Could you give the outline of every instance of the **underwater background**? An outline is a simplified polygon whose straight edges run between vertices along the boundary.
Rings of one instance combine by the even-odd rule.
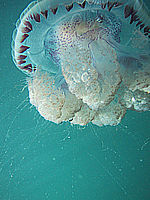
[[[145,112],[141,113],[128,111],[121,124],[115,127],[98,127],[91,124],[84,127],[78,126],[72,126],[68,123],[57,125],[43,119],[36,110],[29,102],[28,91],[26,84],[26,76],[20,71],[16,67],[12,60],[11,53],[11,47],[12,33],[15,27],[16,22],[24,8],[32,1],[28,0],[24,1],[16,0],[0,0],[0,17],[1,21],[0,26],[0,200],[91,200],[150,200],[150,112]],[[146,2],[150,4],[149,0]]]

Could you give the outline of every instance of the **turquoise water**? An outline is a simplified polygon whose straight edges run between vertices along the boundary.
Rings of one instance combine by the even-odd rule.
[[[12,32],[15,27],[15,23],[21,12],[28,4],[29,0],[23,1],[17,0],[13,1],[7,0],[0,0],[0,17],[1,21],[0,28],[0,120],[0,200],[96,200],[150,200],[150,113],[146,112],[142,113],[128,112],[120,125],[116,127],[98,127],[91,124],[85,127],[75,126],[71,126],[67,123],[58,125],[45,121],[29,103],[28,92],[25,82],[25,75],[18,70],[12,62],[11,53],[11,38]]]

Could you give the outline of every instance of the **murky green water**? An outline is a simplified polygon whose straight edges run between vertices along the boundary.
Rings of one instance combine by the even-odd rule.
[[[129,111],[120,125],[116,127],[105,127],[101,128],[93,125],[88,125],[87,127],[71,126],[67,123],[58,125],[45,121],[29,103],[28,92],[25,82],[25,75],[18,70],[12,61],[11,54],[11,38],[12,32],[15,27],[15,23],[23,9],[27,6],[30,1],[10,0],[1,0],[0,3],[0,63],[0,200],[96,200],[150,200],[150,112],[140,113]]]

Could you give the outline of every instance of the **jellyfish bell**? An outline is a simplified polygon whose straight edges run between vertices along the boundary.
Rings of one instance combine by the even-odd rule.
[[[133,108],[138,111],[146,111],[150,110],[150,75],[149,77],[150,69],[149,63],[150,57],[150,20],[148,10],[145,4],[140,0],[120,0],[116,1],[112,0],[52,0],[41,0],[32,2],[22,13],[16,24],[16,28],[13,33],[12,50],[12,54],[14,62],[18,68],[28,75],[27,79],[30,101],[45,119],[57,123],[65,121],[69,121],[74,124],[86,125],[87,123],[91,122],[99,126],[106,125],[118,125],[125,114],[127,109]]]

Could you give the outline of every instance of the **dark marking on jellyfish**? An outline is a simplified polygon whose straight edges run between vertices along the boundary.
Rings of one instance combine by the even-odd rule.
[[[81,8],[85,8],[86,2],[86,0],[81,4],[80,3],[78,4]]]
[[[20,43],[24,42],[24,40],[28,37],[30,36],[27,34],[23,34],[21,39]]]
[[[20,68],[27,70],[30,70],[28,71],[32,72],[32,64],[27,64],[29,65],[26,65]]]
[[[114,3],[108,2],[108,11],[110,12],[113,7],[114,7],[115,3],[114,1]]]
[[[26,50],[30,48],[30,47],[22,45],[22,47],[21,45],[18,51],[18,53],[22,53],[26,51]]]
[[[40,22],[40,16],[37,12],[37,14],[33,14],[34,19],[36,22]]]
[[[54,15],[56,14],[58,7],[57,7],[53,9],[50,9]]]
[[[114,6],[115,8],[119,7],[123,5],[123,3],[117,2],[116,2]]]
[[[142,30],[144,28],[145,24],[141,24],[140,26],[140,30]]]
[[[27,21],[24,21],[24,25],[29,29],[32,30],[32,25],[29,21],[25,20]]]
[[[106,7],[106,3],[104,4],[103,2],[101,5],[102,10],[103,9],[107,8]]]
[[[26,61],[25,60],[21,60],[16,63],[20,65],[26,63]]]
[[[22,60],[26,59],[27,56],[25,55],[19,55],[17,58],[17,60]]]
[[[126,18],[128,18],[134,11],[133,7],[128,5],[127,5],[124,10],[125,19]]]
[[[36,70],[36,66],[34,66],[33,70],[35,73]]]
[[[66,9],[68,12],[73,8],[73,4],[69,5],[68,6],[67,4]]]
[[[109,13],[115,4],[115,2],[113,3],[109,1],[108,1],[107,5]]]
[[[143,21],[139,21],[136,25],[137,26],[139,26],[142,22]]]
[[[45,17],[46,20],[48,16],[48,10],[45,10],[43,13],[41,10],[41,14]]]
[[[23,27],[21,31],[23,32],[21,33],[28,33],[32,30],[27,27]]]
[[[139,20],[139,18],[136,14],[136,12],[134,12],[131,16],[130,24],[133,24],[131,23],[135,22]]]
[[[150,33],[150,27],[148,26],[147,25],[144,29],[144,33]]]
[[[30,19],[34,19],[32,14],[29,15]]]

